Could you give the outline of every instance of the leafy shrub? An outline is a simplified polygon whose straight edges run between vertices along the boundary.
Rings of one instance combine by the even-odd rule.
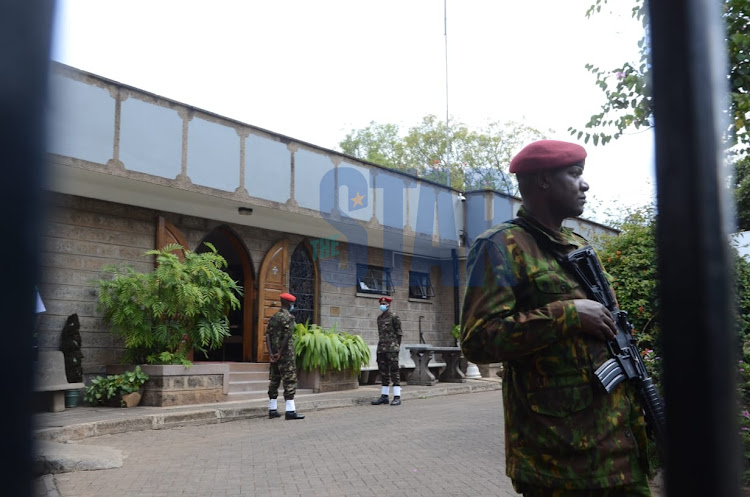
[[[620,309],[628,313],[628,319],[634,327],[634,334],[642,350],[647,349],[653,350],[656,357],[661,356],[661,344],[658,338],[660,333],[658,319],[660,304],[658,289],[657,256],[655,237],[655,216],[652,208],[646,208],[632,212],[616,226],[620,231],[620,235],[602,237],[597,240],[600,247],[597,251],[605,269],[613,278],[612,287],[616,295]]]
[[[104,404],[111,399],[116,398],[122,395],[139,391],[142,386],[149,380],[149,376],[137,365],[133,371],[127,371],[121,374],[110,375],[105,377],[101,376],[97,376],[91,380],[91,384],[85,388],[84,400],[92,405]]]
[[[661,392],[662,368],[662,349],[660,337],[657,253],[655,237],[656,217],[652,206],[630,212],[616,227],[621,231],[620,235],[600,237],[594,241],[605,269],[614,279],[613,286],[621,309],[627,312],[647,368],[657,388]],[[734,273],[735,320],[737,335],[737,354],[740,358],[737,377],[738,423],[745,456],[744,484],[750,484],[750,263],[734,249],[731,256]],[[662,462],[655,459],[656,468]]]
[[[295,328],[294,337],[295,351],[298,368],[307,372],[317,369],[323,374],[329,369],[339,371],[348,369],[354,372],[359,372],[363,364],[368,364],[370,359],[369,348],[361,336],[336,330],[336,325],[327,331],[315,324],[306,324],[298,323]]]
[[[230,310],[239,308],[242,289],[223,269],[228,263],[209,242],[204,244],[211,250],[199,254],[185,249],[183,261],[173,252],[183,250],[179,244],[169,244],[162,249],[145,252],[144,256],[156,256],[157,267],[151,273],[138,273],[129,265],[107,265],[102,270],[109,276],[96,281],[99,290],[98,305],[106,322],[112,325],[111,332],[124,339],[126,350],[125,363],[191,364],[186,355],[193,349],[203,352],[220,347],[224,339],[230,335],[227,315]]]

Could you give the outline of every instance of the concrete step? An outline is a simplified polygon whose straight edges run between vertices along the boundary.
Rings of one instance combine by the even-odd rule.
[[[267,388],[267,383],[266,388],[263,392],[256,391],[254,392],[231,392],[224,396],[224,401],[228,402],[235,401],[244,401],[251,400],[268,399]],[[297,389],[296,395],[302,395],[313,394],[312,389]],[[279,392],[279,404],[283,406],[284,399],[283,398],[283,387],[280,387]]]
[[[228,392],[224,396],[224,401],[241,401],[250,400],[267,399],[267,394],[269,383],[269,371],[270,365],[267,363],[229,363]],[[298,389],[297,394],[312,394],[312,389]],[[283,397],[282,385],[280,389],[280,395]]]
[[[230,382],[257,381],[268,381],[269,377],[269,371],[245,372],[229,372]]]
[[[224,396],[224,402],[255,400],[266,399],[268,398],[267,387],[265,391],[243,392],[230,392]]]
[[[228,383],[228,392],[226,396],[228,400],[250,400],[267,396],[267,392],[269,380],[269,369],[270,365],[267,363],[231,363],[229,372]]]
[[[235,363],[229,363],[230,373],[253,372],[263,372],[268,373],[270,367],[269,363],[245,363],[237,362]]]
[[[269,381],[268,377],[262,380],[240,381],[236,381],[230,377],[228,392],[230,393],[251,392],[263,391],[267,391]]]

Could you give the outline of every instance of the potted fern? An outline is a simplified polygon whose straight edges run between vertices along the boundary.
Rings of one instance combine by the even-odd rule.
[[[295,352],[297,361],[298,379],[300,387],[312,389],[314,393],[358,388],[359,384],[358,378],[362,366],[369,363],[370,356],[369,348],[361,336],[352,334],[337,330],[335,325],[329,329],[323,329],[319,325],[306,323],[297,323],[294,335]]]
[[[125,348],[123,364],[139,364],[152,379],[145,387],[141,403],[150,406],[167,406],[216,402],[223,400],[224,377],[229,374],[229,365],[210,363],[193,365],[191,353],[204,354],[209,350],[221,347],[224,339],[230,335],[227,313],[231,310],[240,308],[240,300],[243,290],[224,270],[228,263],[210,243],[206,243],[207,251],[200,253],[190,251],[177,244],[166,245],[163,249],[145,252],[144,256],[156,258],[157,266],[152,272],[142,273],[127,265],[109,265],[104,267],[105,276],[95,282],[98,288],[98,307],[105,322],[111,325],[110,331],[123,341]],[[106,365],[107,374],[121,374],[127,365]],[[183,259],[175,254],[183,250]]]

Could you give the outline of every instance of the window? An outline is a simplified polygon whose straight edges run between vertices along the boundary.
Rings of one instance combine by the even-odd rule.
[[[297,322],[302,323],[315,323],[315,291],[316,285],[314,265],[308,251],[304,245],[300,244],[295,250],[292,255],[290,263],[290,282],[289,291],[296,297],[295,308],[293,314]]]
[[[391,270],[379,267],[357,264],[357,292],[387,295],[393,294],[393,286],[390,275]]]
[[[409,298],[426,299],[434,296],[434,291],[431,285],[429,273],[425,273],[413,271],[410,271],[409,276]]]

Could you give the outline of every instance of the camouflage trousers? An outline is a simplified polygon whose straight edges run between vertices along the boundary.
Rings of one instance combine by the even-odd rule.
[[[524,495],[522,497],[650,497],[651,493],[647,482],[641,482],[628,485],[601,489],[581,490],[574,490],[554,489],[530,486],[526,484],[516,484],[516,490]]]
[[[282,357],[278,362],[270,364],[269,384],[268,395],[270,399],[276,399],[278,396],[278,390],[283,380],[284,394],[284,400],[293,400],[296,392],[297,382],[296,365],[294,359],[286,359]]]
[[[394,386],[400,386],[400,376],[398,359],[399,353],[397,352],[377,352],[377,362],[382,386],[389,386],[392,381]]]

